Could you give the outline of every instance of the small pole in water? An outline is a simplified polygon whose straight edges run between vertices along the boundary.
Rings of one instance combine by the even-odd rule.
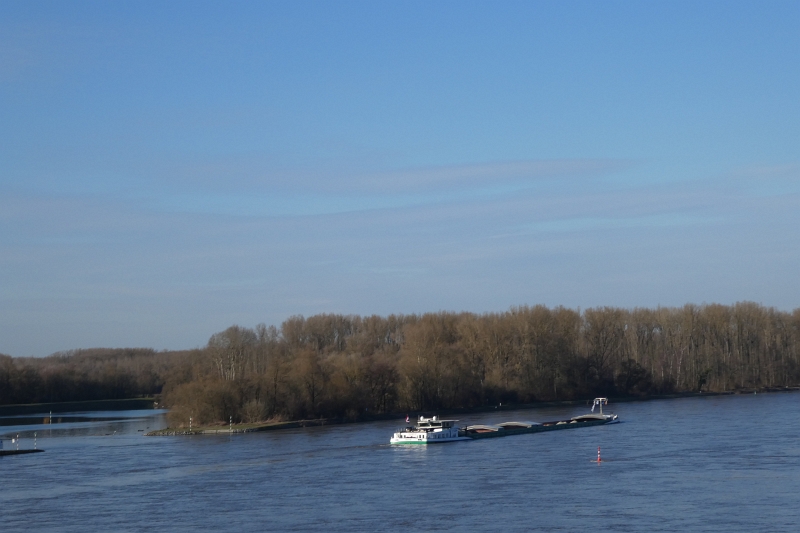
[[[16,439],[16,449],[18,452],[19,448],[19,434],[17,434]]]
[[[190,417],[190,433],[192,430],[192,417]]]
[[[37,449],[37,434],[35,431],[34,436],[34,450]]]
[[[233,434],[232,433],[232,416],[230,416],[229,421],[229,433]]]
[[[597,463],[598,463],[602,462],[601,455],[601,451],[599,446],[598,445],[597,458]]]

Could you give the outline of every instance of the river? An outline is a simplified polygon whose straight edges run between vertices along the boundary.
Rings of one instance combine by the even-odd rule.
[[[21,447],[33,447],[33,432],[45,453],[0,457],[0,531],[80,532],[161,530],[194,531],[586,531],[797,531],[800,521],[800,427],[797,420],[800,393],[717,396],[611,404],[605,410],[620,415],[621,424],[428,446],[388,446],[392,432],[403,420],[225,436],[145,437],[144,431],[165,426],[163,411],[140,411],[72,414],[77,418],[69,424],[17,424],[7,418],[0,424],[0,436],[21,435]],[[552,420],[587,412],[580,406],[462,415],[462,423],[495,423],[508,420]],[[595,463],[598,445],[602,449],[603,463]]]

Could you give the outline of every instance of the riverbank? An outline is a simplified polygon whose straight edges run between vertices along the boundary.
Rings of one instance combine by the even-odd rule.
[[[320,426],[353,422],[341,419],[331,418],[333,419],[312,419],[293,421],[252,423],[214,426],[205,426],[195,427],[190,430],[189,428],[166,428],[149,432],[144,435],[148,436],[166,436],[189,435],[210,435],[240,433],[246,433],[277,430],[298,428]],[[395,418],[399,415],[393,414],[390,418]]]
[[[256,432],[351,423],[361,423],[385,420],[402,419],[407,414],[414,418],[422,414],[430,414],[430,411],[420,412],[377,414],[366,415],[358,419],[338,418],[311,419],[292,421],[218,425],[190,428],[166,428],[146,433],[146,436],[214,435],[223,434]],[[532,410],[542,408],[586,405],[591,406],[591,400],[566,400],[523,404],[503,404],[460,409],[447,409],[435,410],[440,416],[448,416],[478,413],[524,410]],[[638,402],[656,400],[748,394],[800,391],[800,387],[782,387],[777,388],[743,389],[734,391],[712,392],[691,392],[635,397],[610,397],[610,403]]]
[[[0,406],[0,416],[12,416],[37,414],[98,411],[116,411],[150,409],[156,408],[157,398],[151,397],[142,398],[72,402],[64,402],[29,404],[17,404]]]

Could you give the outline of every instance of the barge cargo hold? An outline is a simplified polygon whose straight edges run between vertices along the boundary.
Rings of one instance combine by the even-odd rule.
[[[611,424],[619,421],[616,414],[603,414],[603,406],[608,404],[608,400],[604,398],[596,398],[592,406],[592,413],[576,416],[569,419],[552,421],[544,423],[511,421],[493,425],[472,425],[457,429],[453,427],[455,420],[441,420],[436,417],[430,418],[420,417],[417,425],[398,430],[390,440],[390,444],[427,444],[501,437],[565,429]],[[599,413],[594,413],[594,409],[599,406]]]
[[[603,414],[603,406],[608,404],[607,398],[595,398],[592,407],[592,413],[581,415],[565,420],[560,420],[541,423],[531,422],[506,422],[491,426],[483,425],[468,426],[463,429],[464,435],[473,439],[491,438],[548,431],[610,424],[618,422],[618,414]],[[594,413],[595,407],[599,407],[599,413]]]
[[[609,421],[596,419],[592,420],[577,420],[572,419],[566,420],[538,423],[527,425],[503,423],[496,426],[489,426],[481,425],[464,427],[464,435],[472,439],[492,438],[556,430],[603,425],[610,423]]]

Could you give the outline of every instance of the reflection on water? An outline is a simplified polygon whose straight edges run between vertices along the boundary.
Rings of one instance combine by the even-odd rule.
[[[70,424],[73,432],[56,430],[38,441],[46,453],[0,459],[0,527],[4,531],[132,531],[136,530],[337,531],[460,530],[504,531],[795,531],[800,515],[796,501],[800,490],[800,426],[794,424],[800,394],[790,393],[656,401],[612,405],[624,422],[615,425],[429,446],[389,446],[388,439],[400,420],[227,436],[143,437],[144,428],[164,427],[163,412],[132,412],[115,421],[81,421]],[[585,409],[564,407],[511,413],[462,415],[464,423],[491,423],[509,419],[551,420],[583,413]],[[598,445],[602,447],[604,463],[593,463]]]

